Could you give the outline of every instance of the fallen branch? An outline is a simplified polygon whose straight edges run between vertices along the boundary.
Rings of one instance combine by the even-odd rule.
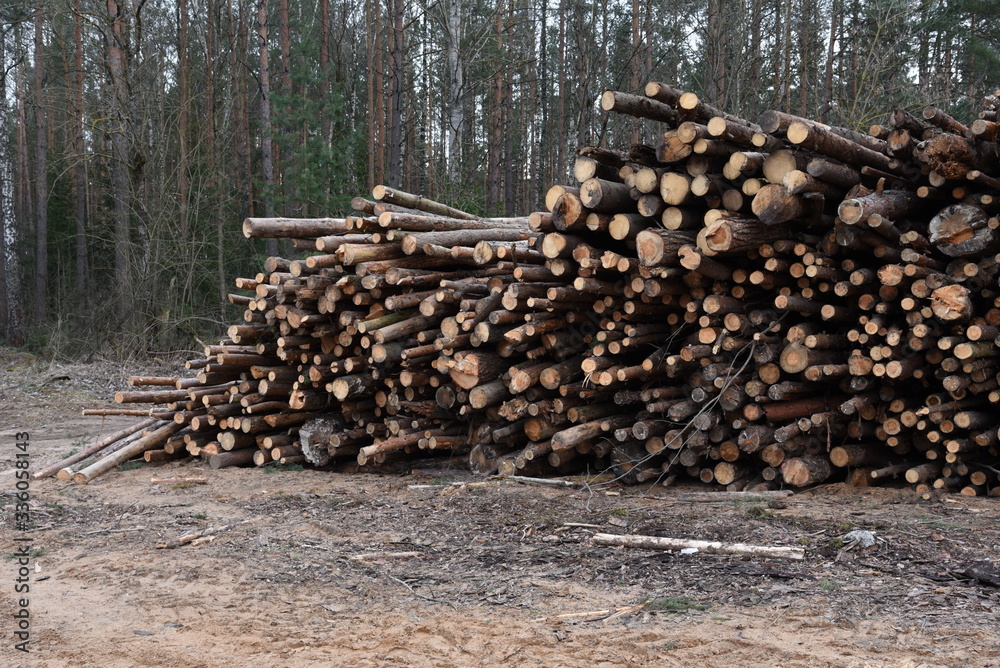
[[[533,619],[532,622],[543,622],[569,620],[581,618],[593,617],[593,619],[584,619],[584,621],[594,622],[595,621],[607,621],[642,609],[647,605],[647,601],[639,604],[617,608],[575,613],[568,613],[547,617]]]
[[[680,501],[697,502],[710,502],[753,501],[765,501],[789,497],[795,493],[790,490],[770,490],[772,491],[746,492],[700,492],[682,493],[678,494],[676,498]]]
[[[223,532],[241,525],[249,523],[252,520],[244,520],[244,521],[229,525],[222,525],[208,528],[203,531],[189,533],[172,540],[159,543],[155,545],[156,549],[172,549],[187,545],[196,545],[207,542],[213,541],[219,534]]]
[[[418,558],[424,555],[420,552],[410,551],[408,552],[374,552],[364,553],[352,555],[345,557],[350,561],[360,562],[365,561],[371,561],[383,559],[403,559]]]
[[[151,418],[118,431],[79,452],[69,456],[33,474],[35,479],[42,479],[57,473],[60,469],[71,466],[97,453],[116,442],[157,423],[156,418]]]
[[[161,478],[155,478],[155,477],[150,480],[150,484],[176,484],[180,483],[193,484],[207,484],[207,478],[201,477],[183,477]]]
[[[665,550],[694,550],[708,554],[742,554],[799,560],[804,558],[804,548],[773,546],[759,546],[740,543],[724,543],[716,541],[705,541],[638,535],[595,534],[592,539],[596,544],[613,546],[632,547],[642,549]]]

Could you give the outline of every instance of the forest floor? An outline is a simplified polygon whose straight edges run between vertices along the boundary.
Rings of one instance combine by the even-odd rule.
[[[854,489],[828,484],[772,503],[693,503],[681,501],[676,488],[599,486],[559,489],[477,478],[457,467],[383,475],[264,469],[211,469],[199,462],[176,462],[113,472],[84,487],[53,479],[31,482],[32,528],[23,535],[12,527],[15,432],[30,433],[31,464],[35,471],[135,419],[80,418],[80,408],[103,405],[131,371],[105,363],[40,366],[0,348],[0,488],[2,507],[3,596],[0,665],[133,667],[464,666],[804,666],[1000,666],[1000,589],[963,576],[967,565],[987,558],[1000,563],[1000,501],[943,495],[926,501],[906,488]],[[597,546],[590,539],[594,532],[631,533],[805,547],[804,561],[658,552]],[[31,655],[13,651],[17,536],[31,538]],[[842,539],[851,529],[871,530],[878,542],[864,549]],[[152,477],[206,477],[206,484],[153,484]],[[157,546],[195,531],[206,539],[169,550]]]

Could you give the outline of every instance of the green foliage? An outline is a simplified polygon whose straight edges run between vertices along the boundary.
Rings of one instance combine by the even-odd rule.
[[[305,468],[300,464],[283,464],[275,463],[266,465],[263,468],[265,473],[288,472],[296,472],[301,471]]]
[[[820,580],[819,585],[820,589],[825,592],[830,592],[835,591],[841,588],[841,584],[826,580]]]
[[[345,128],[348,110],[341,87],[335,85],[325,99],[314,99],[300,94],[285,96],[274,96],[275,124],[282,130],[276,134],[275,140],[281,148],[281,170],[287,185],[283,192],[272,193],[278,210],[299,210],[303,216],[331,216],[342,215],[350,210],[350,200],[361,191],[365,162],[357,159],[363,150],[364,136]],[[315,91],[319,86],[318,73],[314,70],[295,79],[292,86],[298,90]]]
[[[690,597],[686,596],[668,596],[649,600],[644,607],[649,610],[672,612],[681,612],[689,610],[697,610],[699,611],[708,609],[710,606],[699,603]]]

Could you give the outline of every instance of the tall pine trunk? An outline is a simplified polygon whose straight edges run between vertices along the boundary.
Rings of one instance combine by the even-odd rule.
[[[4,326],[0,332],[10,345],[19,346],[24,343],[20,264],[16,249],[18,238],[18,223],[15,213],[13,156],[10,150],[9,132],[0,132],[0,275],[2,279],[0,297],[0,317]],[[6,128],[8,119],[7,90],[6,30],[0,29],[0,125]]]
[[[509,14],[506,26],[506,40],[504,70],[503,128],[504,136],[504,149],[503,153],[504,171],[504,202],[503,211],[505,215],[514,215],[516,207],[516,190],[518,169],[514,157],[514,135],[513,71],[515,62],[521,62],[520,58],[515,59],[515,35],[514,28],[516,20],[514,0],[510,0],[508,7]],[[524,137],[523,133],[518,133],[518,137]]]
[[[494,35],[497,57],[493,70],[490,110],[485,119],[489,128],[487,154],[487,196],[486,200],[487,208],[491,213],[497,211],[501,201],[501,189],[502,183],[501,170],[503,135],[503,67],[501,63],[503,47],[503,12],[498,8],[494,23]]]
[[[279,0],[279,45],[281,57],[281,87],[280,91],[286,100],[290,99],[293,93],[292,87],[290,57],[290,21],[288,0]],[[285,189],[288,185],[283,177],[285,172],[282,167],[281,148],[280,143],[273,143],[273,161],[277,172],[276,179],[280,192],[286,197],[290,195],[292,201],[285,200],[282,209],[282,213],[289,212],[293,215],[302,215],[300,204],[296,201],[296,193],[297,189],[294,183],[290,185],[290,193]],[[279,123],[282,134],[287,133],[291,134],[294,130]]]
[[[824,76],[824,102],[821,109],[820,120],[825,123],[829,120],[829,115],[833,108],[834,92],[834,68],[835,50],[839,37],[839,22],[841,18],[841,0],[834,0],[831,12],[831,22]]]
[[[131,314],[132,294],[129,285],[130,230],[130,200],[128,166],[130,160],[127,138],[124,131],[126,120],[125,104],[127,97],[125,77],[125,56],[123,46],[125,38],[124,18],[116,0],[107,0],[107,6],[109,25],[107,33],[107,61],[111,84],[109,89],[112,124],[111,136],[112,152],[112,168],[111,181],[114,204],[113,216],[115,231],[115,287],[119,301]]]
[[[403,89],[405,84],[403,23],[404,11],[402,0],[390,0],[390,8],[389,19],[391,23],[390,34],[389,67],[389,147],[387,179],[390,186],[397,187],[401,186],[401,164],[403,133]]]
[[[34,93],[36,132],[36,158],[35,162],[36,176],[36,235],[34,320],[39,323],[44,322],[46,315],[48,280],[47,218],[48,214],[48,162],[47,158],[48,144],[48,131],[45,89],[44,13],[42,0],[36,3],[34,22]]]
[[[268,40],[267,0],[258,0],[257,14],[259,50],[259,85],[260,99],[262,164],[264,190],[262,194],[263,212],[264,217],[272,217],[274,213],[272,200],[274,185],[274,176],[272,142],[272,124],[271,119]],[[271,255],[277,254],[277,242],[269,238],[266,243],[267,252]]]
[[[538,78],[537,95],[541,109],[541,124],[539,128],[538,155],[534,161],[537,165],[535,202],[542,202],[547,184],[553,181],[550,168],[551,164],[549,145],[549,101],[551,97],[551,91],[549,87],[548,70],[547,38],[548,0],[540,0],[539,43],[541,51]]]
[[[84,134],[85,116],[83,59],[84,51],[81,0],[74,0],[74,60],[75,68],[74,87],[73,132],[76,218],[76,237],[75,270],[76,287],[80,295],[86,300],[88,293],[88,279],[87,212],[87,194],[88,196],[86,142]]]
[[[188,147],[188,49],[188,15],[187,0],[177,0],[178,24],[178,135],[178,194],[180,214],[180,233],[181,239],[186,239],[189,222]]]
[[[553,180],[561,184],[566,177],[567,169],[566,142],[566,99],[568,94],[566,76],[566,4],[568,0],[560,0],[558,12],[558,57],[557,86],[559,94],[557,111],[556,132],[556,162],[553,176]]]
[[[461,147],[463,142],[464,114],[464,65],[461,52],[462,26],[462,0],[451,0],[448,7],[448,29],[447,58],[449,99],[448,106],[448,126],[446,134],[447,147],[446,152],[448,179],[456,183],[460,179],[461,159]]]
[[[235,86],[235,151],[241,174],[241,182],[245,199],[244,217],[254,217],[256,213],[254,194],[253,172],[251,166],[249,118],[250,108],[248,87],[241,60],[237,55],[247,53],[247,32],[245,24],[245,12],[247,8],[244,4],[244,0],[239,0],[239,12],[234,18],[232,0],[226,0],[230,32],[230,54],[229,58],[230,76]]]
[[[370,192],[377,183],[377,166],[375,157],[378,138],[378,130],[375,81],[375,42],[373,34],[375,27],[375,15],[374,8],[377,4],[377,0],[367,0],[365,8],[366,23],[365,40],[367,71],[366,83],[367,91],[367,107],[370,113],[367,136],[368,140],[368,172],[367,188]]]
[[[385,163],[386,149],[386,113],[383,58],[384,52],[384,26],[381,16],[381,0],[369,0],[373,10],[372,20],[369,25],[369,31],[374,30],[374,53],[369,55],[374,71],[374,103],[370,108],[374,116],[372,120],[374,130],[375,168],[375,183],[383,183],[386,179],[386,167]]]
[[[329,63],[330,37],[330,7],[329,0],[319,0],[321,32],[319,62],[321,71],[319,92],[320,96],[322,113],[321,126],[321,135],[324,149],[329,149],[331,145],[332,125],[330,116],[332,112],[328,105],[330,89],[330,78],[331,74]],[[328,185],[324,187],[324,202],[329,191]]]

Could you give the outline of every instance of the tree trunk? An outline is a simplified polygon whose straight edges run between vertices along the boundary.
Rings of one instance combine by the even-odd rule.
[[[389,18],[391,22],[389,60],[389,100],[388,111],[389,115],[388,160],[387,181],[390,186],[397,187],[402,186],[401,179],[403,131],[403,108],[405,80],[403,27],[404,23],[404,8],[402,0],[390,0],[390,11]]]
[[[541,109],[541,125],[539,129],[539,143],[541,160],[537,160],[537,186],[536,201],[541,201],[544,191],[548,184],[553,182],[551,171],[551,151],[548,146],[549,138],[549,102],[551,94],[548,84],[547,21],[548,17],[548,0],[540,0],[539,23],[540,63],[537,79],[538,83],[535,88],[538,96]]]
[[[273,216],[274,177],[270,96],[267,9],[267,0],[258,0],[257,14],[259,49],[259,88],[261,99],[261,137],[263,181],[265,191],[262,195],[264,217],[269,218]],[[269,239],[266,246],[269,255],[277,255],[277,243]]]
[[[288,0],[279,0],[279,37],[281,68],[281,95],[290,100],[293,94],[290,60],[290,22]],[[287,197],[283,208],[301,215],[301,205],[297,200],[296,194],[298,189],[295,183],[287,183],[283,177],[281,154],[281,145],[274,142],[273,147],[274,153],[273,160],[277,170],[276,183],[281,193]],[[290,127],[284,127],[280,129],[283,134],[296,134],[295,128]]]
[[[5,335],[9,344],[19,346],[24,344],[24,320],[23,297],[21,289],[21,277],[20,256],[18,252],[19,224],[22,219],[17,216],[14,155],[10,152],[9,133],[3,132],[0,136],[0,233],[3,237],[0,247],[3,257],[4,292],[0,299],[5,306]],[[6,78],[5,74],[0,77],[0,119],[7,120],[7,98]],[[7,72],[6,49],[6,34],[1,34],[0,39],[0,67],[3,73]],[[20,111],[20,93],[15,93],[18,100],[18,111]]]
[[[234,122],[236,126],[235,137],[235,145],[236,161],[242,174],[241,178],[245,205],[243,213],[244,217],[252,217],[256,214],[249,142],[249,105],[248,89],[242,66],[242,61],[238,58],[238,54],[246,53],[246,39],[247,31],[243,29],[244,15],[242,2],[240,6],[240,13],[234,18],[232,7],[232,0],[227,0],[227,9],[230,31],[230,51],[229,60],[230,76],[235,86]]]
[[[567,0],[560,0],[558,12],[558,43],[557,47],[558,61],[557,83],[558,87],[558,102],[556,128],[556,157],[555,172],[550,176],[554,182],[563,182],[566,176],[567,159],[565,143],[566,133],[566,100],[567,92],[566,69],[566,6]]]
[[[179,210],[179,229],[181,240],[187,238],[189,206],[188,164],[188,73],[188,28],[189,22],[187,0],[177,0],[178,24],[178,145],[178,188]]]
[[[460,49],[462,34],[462,0],[451,0],[448,6],[447,23],[448,27],[447,56],[448,78],[448,126],[445,133],[447,145],[446,151],[447,173],[450,181],[457,182],[459,178],[461,147],[463,139],[464,117],[463,99],[464,95],[464,63]]]
[[[320,86],[319,91],[321,107],[324,111],[321,121],[321,135],[324,148],[329,149],[331,144],[332,124],[328,102],[330,91],[330,70],[329,61],[330,39],[330,25],[331,25],[329,0],[319,0],[320,22],[320,52],[319,56],[320,72]],[[329,189],[324,187],[324,195],[328,195]]]
[[[282,94],[287,97],[292,94],[292,87],[290,59],[290,26],[289,5],[288,0],[279,0],[279,36],[281,60],[282,88]]]
[[[799,115],[807,116],[809,111],[808,102],[810,83],[809,73],[811,53],[810,40],[812,36],[812,30],[811,21],[812,9],[810,0],[801,0],[799,11],[799,34],[798,111]]]
[[[46,314],[48,279],[48,245],[47,224],[48,184],[47,171],[48,131],[45,92],[45,76],[44,29],[45,15],[42,2],[38,0],[35,8],[34,61],[34,90],[36,145],[36,248],[34,320],[39,323],[44,322]]]
[[[834,97],[833,82],[835,50],[839,36],[838,27],[838,22],[841,18],[841,0],[833,0],[831,12],[831,22],[824,76],[824,102],[820,111],[820,120],[826,124],[833,107]]]
[[[514,1],[511,0],[508,7],[509,14],[506,26],[506,37],[503,96],[503,131],[504,135],[503,156],[504,171],[503,178],[504,187],[503,210],[503,215],[514,215],[516,207],[516,175],[518,171],[518,166],[514,158],[514,141],[515,137],[514,124],[513,81],[514,62],[520,62],[520,58],[514,53],[515,36],[514,29],[517,18],[514,13]]]
[[[120,303],[126,310],[131,311],[132,293],[129,287],[129,261],[131,240],[130,209],[131,198],[129,186],[128,166],[131,161],[128,148],[128,140],[125,133],[127,89],[125,79],[125,55],[123,47],[126,37],[122,9],[115,0],[108,0],[107,7],[110,26],[107,36],[107,57],[111,84],[110,88],[112,125],[111,139],[112,147],[112,195],[114,199],[113,218],[115,222],[115,286]]]
[[[381,0],[369,0],[370,4],[373,9],[372,21],[369,25],[369,30],[374,30],[375,35],[374,46],[374,53],[369,55],[374,65],[374,78],[375,98],[374,105],[370,108],[375,115],[373,122],[375,129],[375,181],[376,185],[383,183],[386,179],[385,153],[386,145],[386,115],[384,72],[383,60],[384,56],[384,24],[382,20]]]
[[[368,140],[368,175],[367,190],[371,190],[377,184],[376,163],[375,157],[378,138],[378,109],[375,97],[375,66],[376,62],[375,53],[375,47],[372,33],[375,28],[375,13],[372,8],[377,6],[377,2],[373,0],[367,0],[365,5],[366,23],[365,39],[367,71],[366,81],[367,89],[367,106],[373,116],[369,119],[367,136]]]
[[[502,115],[504,107],[503,82],[503,70],[498,55],[498,61],[493,70],[491,94],[489,102],[490,113],[485,116],[488,124],[487,165],[487,190],[486,205],[491,210],[495,210],[499,207],[501,200],[502,176],[502,164],[503,124]],[[497,11],[494,21],[494,40],[497,54],[502,54],[503,48],[503,12]]]
[[[708,0],[707,26],[708,34],[707,56],[708,62],[709,84],[707,88],[708,95],[713,104],[723,105],[726,86],[725,60],[726,56],[726,36],[723,17],[724,3],[720,0]]]
[[[638,56],[641,46],[639,0],[632,0],[631,51],[630,61],[631,65],[630,70],[631,74],[630,85],[630,91],[639,91],[641,84],[641,65]],[[641,144],[642,134],[642,120],[638,118],[632,123],[631,144]]]
[[[215,61],[215,38],[217,5],[214,0],[208,0],[206,11],[205,56],[206,95],[205,106],[205,139],[209,173],[208,184],[208,192],[215,197],[216,255],[216,266],[219,294],[219,313],[221,318],[225,320],[227,285],[225,271],[225,253],[224,230],[225,213],[224,198],[219,190],[216,171],[220,163],[216,154],[215,79],[214,73]]]
[[[84,134],[85,113],[84,98],[84,91],[82,13],[80,0],[74,0],[74,60],[75,66],[74,91],[74,119],[73,136],[75,163],[74,168],[75,180],[76,232],[75,275],[76,288],[85,301],[88,294],[88,251],[86,234],[87,220],[87,198],[88,190],[87,181],[86,142]]]

